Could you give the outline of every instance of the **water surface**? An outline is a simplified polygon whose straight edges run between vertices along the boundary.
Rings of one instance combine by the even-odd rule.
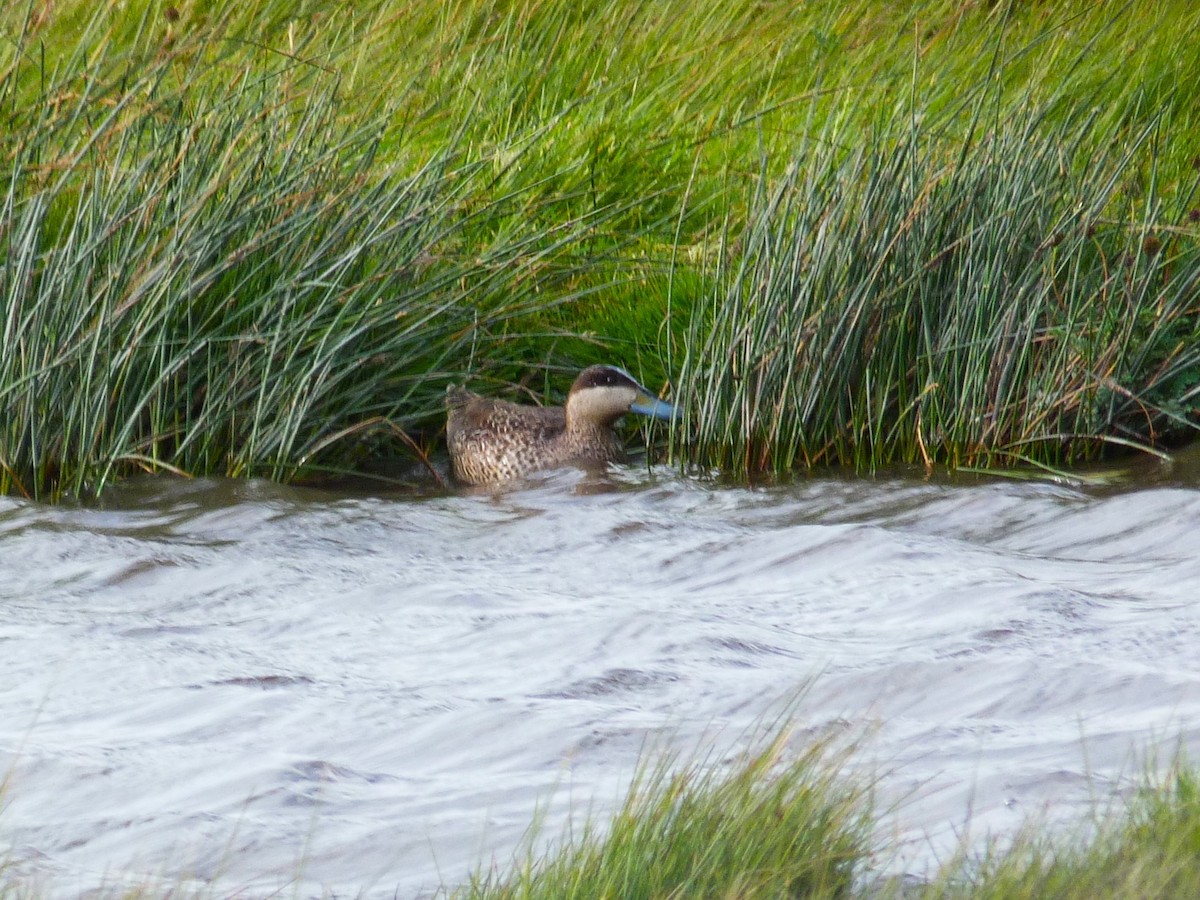
[[[736,487],[624,468],[605,476],[555,472],[516,490],[427,496],[339,494],[255,482],[144,480],[117,487],[96,507],[48,506],[0,497],[0,773],[9,772],[0,844],[48,893],[67,895],[124,877],[194,878],[254,896],[287,885],[296,895],[419,895],[460,880],[480,860],[506,860],[540,807],[553,834],[567,811],[614,804],[647,743],[685,747],[702,736],[736,736],[808,686],[792,710],[801,733],[866,735],[855,764],[880,774],[885,802],[899,802],[890,835],[901,842],[890,868],[919,873],[954,846],[959,834],[1013,831],[1029,815],[1071,816],[1138,773],[1143,752],[1200,746],[1200,491],[1189,477],[1104,489],[1041,483],[960,483],[825,478],[763,488]]]

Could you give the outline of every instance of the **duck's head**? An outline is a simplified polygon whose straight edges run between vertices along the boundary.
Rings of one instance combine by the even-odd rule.
[[[587,421],[609,426],[622,415],[631,412],[669,421],[677,412],[673,405],[659,399],[640,384],[627,372],[618,367],[607,365],[593,365],[583,370],[572,385],[566,401],[567,421]]]

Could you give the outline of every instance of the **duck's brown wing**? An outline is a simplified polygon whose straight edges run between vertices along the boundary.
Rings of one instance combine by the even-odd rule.
[[[523,434],[542,439],[553,438],[566,429],[565,412],[562,407],[545,407],[527,406],[504,401],[481,397],[461,388],[452,388],[447,391],[445,402],[448,410],[448,440],[454,432],[459,434],[482,431],[495,435],[510,435]]]

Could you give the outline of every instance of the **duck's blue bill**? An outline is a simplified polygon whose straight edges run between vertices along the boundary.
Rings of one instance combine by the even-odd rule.
[[[671,404],[647,394],[639,397],[630,407],[630,411],[643,415],[662,420],[671,420],[677,413],[676,408]]]

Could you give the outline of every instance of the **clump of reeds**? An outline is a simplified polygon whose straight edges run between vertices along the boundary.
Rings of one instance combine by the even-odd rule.
[[[668,759],[642,768],[620,810],[607,823],[586,822],[581,833],[539,855],[532,850],[511,872],[488,871],[475,876],[469,886],[451,895],[462,897],[578,898],[755,897],[817,898],[847,896],[868,859],[870,822],[864,790],[835,775],[836,767],[822,747],[812,747],[792,756],[782,732],[769,743],[727,767]]]
[[[587,229],[589,219],[564,218],[551,227],[515,228],[512,199],[475,196],[482,162],[466,163],[453,145],[413,151],[404,167],[379,162],[377,152],[391,121],[386,110],[347,123],[340,115],[339,81],[325,69],[281,57],[275,66],[221,64],[224,89],[214,87],[202,47],[136,60],[101,52],[96,63],[77,56],[62,71],[48,72],[37,102],[7,112],[0,211],[0,489],[38,496],[95,491],[116,474],[139,470],[287,477],[300,470],[351,465],[358,440],[371,429],[400,442],[408,428],[437,414],[445,382],[504,353],[509,321],[569,300],[571,262],[564,253]],[[33,54],[23,53],[0,86],[0,97],[15,98]]]
[[[678,453],[689,460],[745,474],[827,464],[868,468],[891,462],[977,466],[1029,462],[1054,465],[1095,458],[1108,446],[1155,448],[1195,433],[1200,382],[1200,233],[1187,216],[1197,197],[1195,178],[1163,195],[1156,170],[1159,145],[1171,138],[1154,115],[1132,128],[1088,110],[1061,109],[1055,98],[1006,104],[983,85],[952,109],[935,110],[915,96],[864,132],[844,126],[853,116],[834,117],[802,138],[784,177],[763,177],[747,223],[722,241],[713,288],[693,310],[679,386],[689,411]]]

